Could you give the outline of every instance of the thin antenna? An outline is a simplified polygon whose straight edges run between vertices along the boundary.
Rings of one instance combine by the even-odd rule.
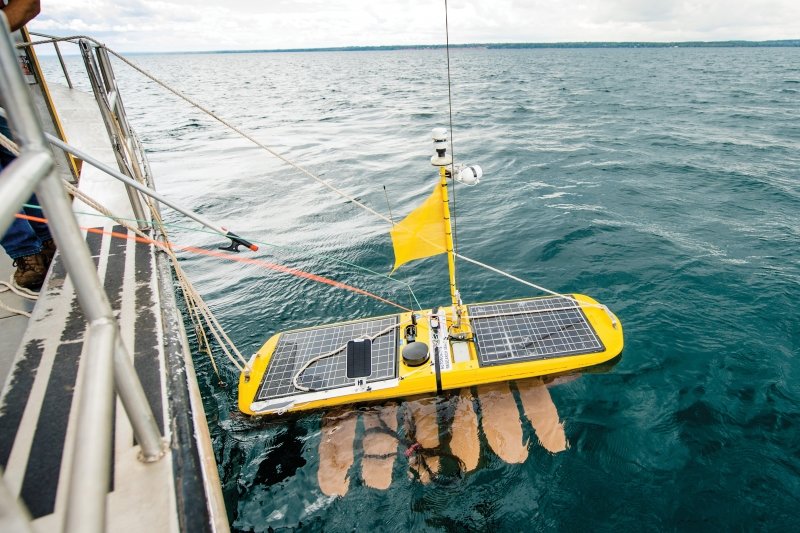
[[[383,188],[386,200],[389,213],[390,220],[392,225],[395,225],[393,218],[391,207],[388,196],[387,189],[385,185],[383,185]]]
[[[449,38],[448,3],[444,0],[445,8],[446,42],[447,68],[448,94],[449,117],[450,153],[452,158],[452,162],[450,167],[452,179],[452,218],[454,253],[458,253],[457,215],[456,194],[455,165],[455,155],[453,143],[453,118],[452,105],[451,82],[450,61]]]

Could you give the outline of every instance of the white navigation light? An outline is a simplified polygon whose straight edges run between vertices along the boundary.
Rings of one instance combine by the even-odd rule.
[[[445,128],[434,128],[432,131],[432,138],[434,142],[434,147],[437,155],[432,156],[431,161],[432,165],[437,166],[445,166],[452,163],[452,156],[447,153],[448,130]]]
[[[476,185],[480,182],[480,178],[484,175],[481,167],[477,165],[469,165],[461,168],[460,169],[457,174],[457,181],[466,185]]]

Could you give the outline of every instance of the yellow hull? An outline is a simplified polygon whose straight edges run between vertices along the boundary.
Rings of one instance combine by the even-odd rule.
[[[379,401],[491,383],[561,373],[597,365],[609,361],[621,353],[623,346],[622,325],[612,313],[587,295],[571,295],[581,306],[551,297],[463,306],[460,325],[453,307],[416,312],[416,341],[426,343],[430,350],[430,361],[418,366],[409,366],[400,354],[405,346],[404,331],[413,321],[410,313],[281,333],[270,338],[250,361],[250,374],[239,376],[239,410],[250,415],[264,415],[327,408],[338,405]],[[305,376],[302,363],[312,358],[314,351],[345,352],[339,345],[357,337],[370,337],[358,332],[383,327],[376,335],[372,366],[384,374],[358,384],[343,376],[344,353],[338,353],[315,364],[328,366]],[[309,376],[324,384],[326,379],[335,384],[309,390],[298,389],[294,386]],[[270,365],[279,346],[282,360]],[[431,320],[431,316],[438,316],[439,328]],[[324,347],[324,340],[337,349]]]

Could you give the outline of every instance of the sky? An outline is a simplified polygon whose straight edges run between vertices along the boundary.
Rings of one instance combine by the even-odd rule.
[[[42,12],[29,26],[31,31],[60,35],[87,35],[97,38],[115,50],[129,52],[273,49],[390,45],[443,44],[445,40],[445,0],[231,0],[224,2],[201,0],[41,0]],[[448,0],[450,43],[606,41],[692,41],[800,39],[800,0]]]

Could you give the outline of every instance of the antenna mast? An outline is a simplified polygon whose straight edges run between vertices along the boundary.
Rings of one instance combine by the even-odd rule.
[[[449,206],[449,202],[447,180],[450,174],[446,168],[452,165],[452,156],[447,153],[447,130],[444,128],[434,128],[433,133],[433,138],[436,155],[432,156],[431,160],[431,164],[439,168],[440,180],[440,185],[442,189],[443,211],[446,250],[448,262],[450,285],[450,291],[452,303],[455,308],[460,310],[461,301],[459,292],[457,288],[456,280],[455,259],[450,211]]]

